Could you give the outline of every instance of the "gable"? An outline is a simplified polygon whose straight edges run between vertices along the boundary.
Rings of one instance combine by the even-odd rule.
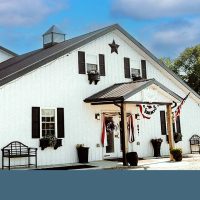
[[[163,90],[154,84],[146,88],[145,88],[141,91],[126,100],[127,102],[131,101],[136,102],[162,102],[160,103],[173,102],[173,101],[177,102],[177,99],[175,98],[167,92]]]
[[[0,46],[0,63],[5,61],[15,56],[17,56],[17,54],[11,51],[4,47]]]
[[[124,56],[130,58],[130,68],[141,69],[141,60],[146,60],[147,65],[146,70],[147,68],[147,78],[153,78],[157,80],[168,87],[175,92],[182,96],[185,96],[185,93],[188,93],[188,90],[194,94],[190,96],[196,101],[200,101],[199,95],[194,91],[176,75],[169,69],[165,66],[164,68],[156,57],[155,57],[139,43],[135,39],[131,40],[131,36],[127,37],[127,33],[121,32],[121,29],[116,29],[100,37],[95,40],[91,41],[78,49],[86,52],[86,63],[90,63],[90,56],[96,56],[96,62],[93,64],[98,64],[98,53],[106,53],[106,60],[109,60],[109,64],[107,64],[107,74],[116,73],[115,76],[121,78],[121,82],[127,81],[127,79],[123,79],[124,73],[124,69],[121,67],[124,65],[123,60]],[[109,44],[114,40],[119,45],[118,54],[111,54]],[[111,69],[111,66],[117,69]]]
[[[196,101],[200,102],[200,95],[198,94],[191,88],[177,75],[171,70],[161,61],[157,58],[147,49],[127,32],[119,26],[119,27],[117,30],[118,35],[132,47],[139,54],[146,60],[149,62],[149,65],[153,66],[156,70],[160,72],[171,81],[172,81],[177,88],[182,94],[183,92],[188,93],[189,90],[193,95],[192,95],[195,100]],[[155,77],[154,77],[154,78],[158,79]],[[181,87],[181,91],[180,89]]]
[[[193,93],[193,97],[198,101],[200,101],[200,96],[194,91],[176,75],[161,62],[150,52],[142,45],[123,29],[119,25],[115,24],[81,36],[74,38],[58,44],[50,48],[44,49],[39,50],[32,54],[24,57],[18,62],[18,56],[15,63],[15,58],[11,59],[10,58],[8,63],[7,61],[1,64],[0,65],[0,86],[1,86],[30,72],[56,59],[89,43],[96,40],[113,31],[120,37],[142,57],[158,69],[163,73],[170,77],[170,78],[178,88],[182,88],[183,91],[187,92],[187,89]]]
[[[129,77],[125,77],[124,65],[124,60],[125,58],[129,59],[130,64],[130,68],[139,69],[141,70],[141,62],[144,58],[139,54],[131,47],[121,38],[116,34],[116,31],[113,31],[106,34],[99,38],[92,41],[77,49],[75,50],[81,52],[85,52],[85,59],[86,67],[87,69],[87,64],[94,64],[99,65],[99,55],[101,54],[105,56],[105,65],[106,77],[107,81],[111,84],[118,82],[127,82],[131,81],[130,72],[129,70]],[[113,43],[113,39],[118,46],[119,44],[118,53],[118,54],[114,52],[112,54],[111,51],[111,47],[108,45]]]

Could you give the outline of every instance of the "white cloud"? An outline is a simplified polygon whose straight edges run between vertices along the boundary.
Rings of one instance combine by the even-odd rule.
[[[60,9],[60,5],[61,4],[56,1],[50,0],[0,0],[0,25],[5,26],[10,26],[27,25],[31,25],[38,22],[43,19],[51,13],[59,9]]]
[[[169,17],[178,17],[184,15],[191,15],[198,14],[200,11],[200,0],[113,0],[112,12],[114,15],[125,16],[131,17],[135,19],[155,19]]]
[[[182,52],[185,48],[190,47],[196,45],[200,43],[200,18],[195,18],[197,19],[190,19],[182,21],[176,21],[169,23],[164,24],[155,26],[156,27],[149,27],[149,29],[151,29],[150,33],[149,38],[147,38],[148,42],[148,46],[150,46],[153,51],[154,52],[159,56],[168,56],[175,57]]]

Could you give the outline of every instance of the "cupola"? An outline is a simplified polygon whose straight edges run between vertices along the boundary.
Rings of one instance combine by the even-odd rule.
[[[43,47],[46,48],[50,47],[61,42],[65,41],[65,34],[61,31],[54,25],[48,30],[48,31],[43,34]]]

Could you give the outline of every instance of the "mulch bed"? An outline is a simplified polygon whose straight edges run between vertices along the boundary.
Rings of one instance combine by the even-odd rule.
[[[140,166],[115,166],[117,167],[108,168],[104,168],[104,170],[127,170],[134,169],[143,168],[144,170],[150,167]]]
[[[96,166],[86,165],[75,165],[73,166],[69,166],[57,167],[47,168],[35,169],[38,170],[67,170],[82,169],[93,168]]]
[[[103,159],[107,161],[112,161],[123,162],[123,158],[106,158],[108,159]],[[138,160],[145,160],[142,158],[138,158]]]

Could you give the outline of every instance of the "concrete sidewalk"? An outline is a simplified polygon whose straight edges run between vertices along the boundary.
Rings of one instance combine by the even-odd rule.
[[[184,155],[183,160],[180,162],[178,162],[170,161],[169,158],[144,158],[144,160],[139,160],[138,164],[139,165],[135,167],[127,166],[123,166],[123,164],[122,162],[112,161],[107,161],[107,160],[91,162],[88,164],[95,166],[97,166],[96,167],[92,169],[102,169],[125,170],[200,170],[200,155],[198,154],[186,154],[188,155]]]
[[[86,166],[86,168],[70,169],[71,170],[200,170],[200,154],[188,154],[183,156],[183,161],[179,162],[170,161],[169,157],[161,157],[157,158],[153,157],[143,158],[143,160],[139,160],[138,165],[139,166],[123,166],[123,163],[118,161],[107,161],[109,160],[94,161],[87,163],[69,163],[60,165],[56,165],[38,166],[37,170],[38,169],[44,169],[64,167],[70,167],[77,166],[77,167],[81,165]],[[15,170],[32,170],[36,168],[23,168],[19,167],[21,168],[15,168]],[[87,165],[91,166],[95,166],[92,168],[87,168]]]

